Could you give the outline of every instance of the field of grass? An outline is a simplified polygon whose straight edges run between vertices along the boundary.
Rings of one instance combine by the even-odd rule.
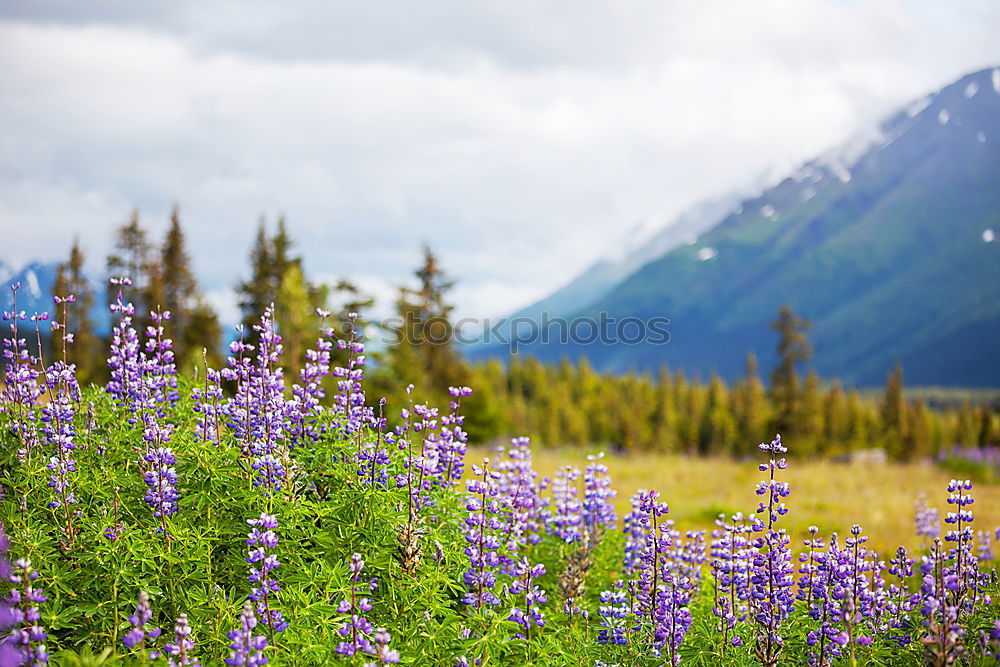
[[[892,553],[900,544],[914,550],[923,544],[914,531],[914,502],[923,492],[932,507],[937,507],[943,519],[949,508],[946,502],[948,482],[955,474],[934,465],[890,463],[879,465],[848,464],[825,461],[795,461],[793,443],[789,443],[789,467],[781,476],[791,484],[791,495],[788,499],[789,512],[782,521],[794,538],[805,538],[809,525],[816,525],[824,535],[838,530],[844,536],[855,522],[861,525],[869,539],[869,546],[883,554]],[[618,492],[617,505],[620,515],[628,511],[630,495],[640,488],[659,490],[671,508],[670,514],[681,530],[711,527],[718,513],[748,512],[756,507],[755,485],[762,477],[754,462],[740,462],[727,459],[663,455],[636,455],[627,457],[610,456],[605,459]],[[1000,485],[993,483],[975,483],[975,529],[993,531],[1000,526]],[[583,453],[572,450],[542,450],[535,453],[535,465],[541,475],[550,475],[562,465],[582,467],[585,462]],[[469,458],[481,457],[484,450],[478,450]]]

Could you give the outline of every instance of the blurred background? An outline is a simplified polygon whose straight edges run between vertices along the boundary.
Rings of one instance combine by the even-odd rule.
[[[136,305],[169,308],[181,368],[194,373],[206,348],[217,367],[238,323],[250,324],[275,301],[290,374],[296,374],[319,329],[314,309],[328,309],[338,325],[356,311],[374,352],[369,396],[385,394],[397,409],[410,381],[425,395],[442,397],[448,384],[473,385],[468,428],[480,442],[526,432],[546,446],[602,445],[617,451],[745,455],[777,429],[794,436],[798,453],[850,457],[864,450],[893,459],[958,459],[993,472],[1000,463],[1000,334],[1000,5],[992,1],[600,2],[576,3],[104,2],[6,0],[0,8],[0,279],[21,283],[17,309],[47,310],[55,293],[76,292],[77,362],[85,377],[101,379],[109,327],[107,277],[129,274]],[[643,323],[666,318],[669,340],[537,336],[540,327],[514,328],[505,318],[595,322],[604,316]]]

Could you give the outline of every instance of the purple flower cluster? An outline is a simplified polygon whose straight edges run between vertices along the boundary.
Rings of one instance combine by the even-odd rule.
[[[246,561],[250,566],[248,580],[253,585],[248,599],[256,603],[256,610],[262,621],[268,628],[272,643],[274,633],[284,631],[289,625],[283,618],[281,611],[273,608],[280,585],[274,578],[273,571],[281,565],[273,552],[278,542],[277,530],[278,524],[276,516],[262,513],[258,519],[250,519],[246,522],[251,528],[246,542],[250,549]]]
[[[588,463],[584,472],[584,494],[581,512],[583,523],[586,529],[585,536],[589,544],[596,544],[604,530],[614,530],[617,523],[617,517],[614,507],[616,492],[613,488],[607,467],[602,461],[605,453],[601,452],[596,455],[587,456]]]
[[[47,600],[41,589],[33,585],[39,574],[33,569],[29,560],[20,558],[13,564],[13,568],[6,578],[14,585],[6,601],[11,613],[13,627],[8,641],[19,658],[18,664],[37,666],[47,664],[49,656],[45,643],[47,634],[40,624],[41,616],[37,605]]]
[[[751,617],[759,627],[756,650],[765,664],[775,663],[783,645],[780,629],[783,622],[794,608],[792,559],[789,545],[790,539],[784,529],[776,529],[775,524],[779,518],[788,512],[783,500],[791,493],[788,484],[775,479],[775,471],[787,469],[787,462],[781,455],[787,451],[778,435],[771,443],[763,443],[758,447],[768,455],[768,462],[759,465],[760,472],[769,472],[769,479],[759,482],[756,491],[757,495],[766,497],[767,503],[760,501],[753,527],[758,536],[752,542],[757,551],[753,557],[752,570],[750,581],[750,599]]]
[[[220,371],[208,367],[206,360],[204,387],[192,389],[193,410],[198,416],[194,433],[196,440],[219,444],[221,433],[222,402],[225,397],[221,386],[222,376]]]
[[[351,576],[351,597],[340,600],[337,607],[338,612],[350,615],[337,632],[346,640],[339,643],[336,649],[337,654],[347,657],[362,655],[374,657],[380,664],[395,664],[399,662],[399,652],[390,648],[391,634],[384,628],[376,628],[360,613],[369,611],[373,608],[368,597],[358,597],[360,575],[365,563],[361,555],[355,552],[351,557],[349,565]],[[364,585],[373,590],[377,584],[373,581]]]
[[[134,415],[139,410],[144,392],[143,379],[144,368],[140,353],[140,344],[138,334],[133,325],[135,309],[132,303],[124,301],[123,288],[131,285],[130,278],[111,278],[111,284],[119,288],[116,300],[110,307],[111,313],[120,316],[112,331],[110,353],[108,359],[110,377],[105,390]],[[135,423],[135,418],[131,417],[129,423]]]
[[[317,308],[317,314],[321,319],[320,328],[323,334],[317,339],[315,347],[306,351],[306,362],[299,374],[299,382],[293,385],[294,408],[290,410],[288,415],[289,445],[292,449],[308,441],[314,443],[325,433],[325,427],[320,418],[322,409],[321,402],[326,396],[322,381],[331,374],[331,352],[333,348],[334,331],[325,324],[331,313]]]
[[[545,512],[545,523],[547,532],[567,543],[573,543],[581,541],[583,537],[582,519],[582,503],[579,492],[578,483],[581,473],[579,469],[569,465],[559,468],[551,481],[551,508]]]
[[[597,640],[599,644],[627,645],[630,629],[628,625],[631,609],[624,590],[619,590],[624,587],[624,583],[620,580],[615,585],[620,589],[615,591],[607,590],[601,592],[598,612],[601,628]]]
[[[543,502],[539,492],[538,475],[533,466],[531,445],[528,437],[512,438],[509,448],[498,448],[494,469],[497,474],[497,491],[502,507],[503,528],[500,536],[503,549],[499,554],[506,573],[514,575],[512,569],[522,548],[539,543]]]
[[[746,619],[746,602],[749,590],[748,543],[746,536],[746,525],[743,513],[736,513],[728,523],[724,514],[719,516],[715,522],[716,526],[712,533],[711,550],[711,565],[713,576],[713,613],[720,621],[717,631],[723,634],[723,652],[727,645],[738,646],[742,644],[742,638],[735,633],[737,620],[742,621]]]
[[[333,369],[332,374],[337,380],[338,393],[334,398],[334,412],[341,431],[346,439],[356,442],[356,448],[360,453],[360,441],[362,429],[370,415],[369,411],[365,406],[365,395],[362,384],[366,359],[364,352],[364,344],[358,339],[356,326],[358,315],[352,312],[348,314],[349,334],[348,339],[338,339],[336,344],[339,350],[348,352],[348,363],[346,368],[338,366]]]
[[[916,528],[916,534],[931,540],[940,536],[940,521],[937,509],[929,506],[924,495],[922,493],[919,498],[914,502],[914,517]]]
[[[9,321],[10,337],[3,338],[3,357],[5,361],[5,369],[3,395],[4,403],[11,407],[14,416],[12,426],[20,444],[18,454],[20,458],[27,459],[38,442],[36,406],[41,394],[41,389],[38,383],[39,373],[35,366],[39,360],[29,353],[27,340],[22,337],[17,323],[29,319],[25,312],[17,310],[17,293],[20,287],[20,283],[11,284],[12,302],[12,311],[3,311],[2,316],[3,321]]]
[[[944,522],[951,527],[945,535],[945,541],[954,545],[947,554],[953,565],[949,573],[957,578],[957,590],[952,591],[952,599],[957,606],[964,596],[977,587],[978,583],[977,559],[973,552],[973,542],[974,534],[971,525],[974,519],[971,509],[966,509],[974,503],[974,498],[968,492],[972,490],[971,480],[951,480],[948,486],[949,496],[947,500],[949,505],[954,505],[957,511],[947,513]]]
[[[178,384],[171,339],[166,337],[163,323],[171,318],[171,312],[152,310],[149,315],[153,323],[147,327],[145,348],[142,357],[142,371],[147,401],[156,406],[157,416],[164,416],[163,404],[174,406],[179,399]]]
[[[468,438],[468,434],[463,429],[464,417],[461,413],[461,399],[472,394],[471,388],[462,386],[457,387],[453,386],[447,389],[451,398],[449,405],[450,412],[442,417],[439,435],[438,454],[438,466],[437,475],[443,485],[455,485],[459,484],[464,472]]]
[[[143,412],[144,428],[143,439],[147,448],[142,458],[145,463],[144,480],[148,489],[144,499],[153,511],[153,516],[160,519],[160,525],[157,530],[168,538],[167,517],[178,511],[179,492],[177,486],[178,477],[175,469],[176,459],[169,445],[170,438],[173,432],[173,425],[162,422],[151,412]]]
[[[388,468],[391,463],[391,457],[388,447],[393,444],[392,433],[386,433],[387,421],[383,414],[386,398],[380,398],[378,416],[374,420],[373,426],[376,431],[375,441],[364,443],[358,455],[359,459],[358,477],[363,484],[371,488],[388,489],[390,477]]]
[[[499,496],[498,473],[489,469],[489,459],[484,459],[483,466],[473,465],[472,472],[475,478],[467,480],[468,497],[466,503],[468,514],[464,522],[464,531],[467,544],[465,551],[470,564],[463,577],[469,592],[463,597],[463,602],[477,609],[487,605],[498,605],[501,601],[494,591],[497,580],[496,571],[501,564],[499,552],[501,545],[499,534],[504,525],[500,517],[503,508]]]
[[[542,564],[530,565],[527,558],[523,558],[512,565],[512,574],[514,580],[507,590],[513,596],[524,595],[523,606],[516,601],[507,620],[512,621],[518,625],[520,629],[515,638],[530,640],[532,626],[540,628],[545,625],[544,615],[537,605],[546,603],[548,599],[544,591],[534,583],[537,578],[545,574],[545,568]]]
[[[151,626],[152,612],[148,595],[145,591],[141,591],[138,596],[138,601],[134,613],[127,618],[132,628],[124,636],[122,640],[124,646],[130,649],[138,647],[140,652],[147,648],[146,641],[155,642],[162,633],[159,627]],[[148,657],[153,661],[161,655],[153,646],[152,650]]]
[[[228,633],[227,637],[232,641],[230,655],[225,661],[227,665],[243,667],[259,667],[268,663],[268,658],[263,654],[269,642],[267,636],[256,634],[258,622],[253,606],[248,599],[244,605],[240,618],[240,627]]]
[[[279,492],[286,483],[286,475],[290,473],[286,445],[288,416],[296,407],[287,402],[284,395],[285,386],[279,361],[282,349],[279,335],[275,331],[273,305],[268,307],[253,328],[259,339],[259,348],[253,357],[254,347],[244,342],[241,328],[241,340],[231,343],[227,368],[222,371],[222,377],[237,384],[233,397],[221,408],[227,419],[227,424],[240,444],[243,455],[251,459],[250,467],[254,472],[254,484],[268,492]]]
[[[175,624],[173,641],[165,644],[164,651],[167,655],[167,662],[170,667],[190,666],[195,667],[200,667],[200,663],[190,655],[196,646],[191,638],[192,631],[185,614],[181,614],[177,619]]]

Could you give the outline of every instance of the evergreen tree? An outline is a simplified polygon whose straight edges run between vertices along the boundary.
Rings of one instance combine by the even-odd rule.
[[[179,208],[175,205],[172,211],[169,226],[161,250],[161,268],[162,308],[170,312],[171,318],[165,325],[167,335],[173,339],[175,356],[179,360],[185,360],[193,347],[197,347],[199,358],[203,347],[207,347],[206,341],[199,341],[189,333],[196,303],[197,286],[191,267],[184,234],[179,221]]]
[[[308,286],[298,263],[292,263],[286,269],[276,295],[276,319],[278,330],[282,338],[283,352],[283,360],[290,378],[296,378],[305,360],[305,353],[319,333],[318,321],[311,303]]]
[[[276,298],[276,287],[272,275],[272,247],[268,238],[264,220],[260,219],[254,245],[249,254],[250,270],[250,277],[237,286],[245,339],[256,345],[257,337],[253,331],[253,324],[257,322],[264,311]]]
[[[881,405],[881,417],[886,449],[889,455],[895,458],[909,458],[908,454],[903,451],[903,439],[906,423],[906,407],[903,395],[903,373],[902,366],[897,364],[892,372],[888,376]]]
[[[106,265],[108,277],[124,276],[131,280],[132,286],[128,294],[139,313],[147,310],[149,306],[147,298],[149,278],[151,268],[150,253],[151,249],[146,236],[146,232],[141,225],[138,210],[133,210],[128,221],[118,228],[113,251],[107,258]],[[115,290],[107,290],[109,303],[115,299]]]
[[[105,371],[101,342],[94,329],[91,314],[95,301],[94,290],[84,274],[85,256],[76,237],[73,242],[68,261],[58,265],[54,290],[54,295],[62,297],[71,294],[75,295],[75,302],[67,304],[68,326],[74,335],[74,341],[67,351],[69,363],[76,363],[78,380],[82,384],[102,380]]]
[[[397,304],[397,323],[394,328],[395,342],[389,353],[389,364],[397,381],[423,385],[425,391],[432,389],[443,390],[450,386],[467,384],[468,372],[454,347],[454,330],[450,319],[452,307],[447,301],[447,294],[454,284],[447,278],[429,247],[423,248],[423,263],[415,273],[420,285],[416,289],[401,288]]]
[[[763,442],[768,436],[771,417],[766,392],[758,374],[757,357],[751,352],[746,359],[745,377],[734,391],[734,410],[738,434],[735,453],[740,456],[753,456],[756,452],[756,443]]]
[[[807,361],[811,358],[811,349],[808,343],[805,332],[809,327],[809,322],[796,316],[790,306],[783,306],[779,311],[777,318],[769,326],[778,333],[779,339],[777,350],[779,362],[771,375],[771,396],[776,408],[774,430],[778,432],[788,432],[796,415],[796,409],[799,398],[799,382],[795,364]]]
[[[810,369],[807,375],[805,385],[799,402],[796,408],[796,416],[791,430],[793,437],[800,441],[800,448],[804,454],[818,454],[823,451],[825,443],[822,442],[823,414],[823,408],[819,377],[814,369]]]

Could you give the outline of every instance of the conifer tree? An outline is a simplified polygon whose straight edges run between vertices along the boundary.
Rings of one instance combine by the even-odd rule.
[[[811,349],[808,343],[805,332],[809,327],[809,322],[798,317],[789,306],[784,306],[779,309],[777,318],[770,325],[780,338],[777,346],[778,366],[772,371],[770,393],[776,409],[774,429],[777,432],[788,432],[793,423],[799,398],[799,382],[796,367],[798,363],[808,361],[811,357]]]
[[[895,458],[909,458],[903,450],[903,438],[906,422],[906,407],[903,395],[903,373],[902,366],[897,364],[894,369],[888,376],[881,405],[881,419],[887,451],[889,455]]]
[[[394,330],[395,340],[389,354],[389,364],[397,381],[424,385],[425,390],[467,384],[468,372],[454,347],[454,330],[450,319],[452,307],[447,300],[447,294],[453,285],[442,270],[436,257],[428,246],[424,246],[422,264],[415,274],[419,282],[418,288],[402,288],[396,304],[397,320]]]
[[[197,286],[191,267],[184,234],[180,224],[179,208],[176,204],[172,210],[169,227],[161,249],[161,276],[162,302],[158,305],[171,313],[171,319],[164,324],[168,336],[173,339],[175,356],[179,360],[186,359],[192,346],[197,347],[200,357],[200,348],[207,347],[207,341],[199,341],[189,332],[196,304]]]
[[[69,319],[68,325],[74,336],[74,343],[67,350],[70,363],[75,363],[77,367],[77,376],[82,385],[102,378],[105,368],[102,362],[102,344],[94,329],[91,314],[95,301],[94,290],[84,272],[85,256],[76,237],[73,243],[68,260],[58,266],[53,292],[57,296],[64,297],[69,294],[75,295],[75,302],[66,305]]]
[[[758,373],[757,357],[752,352],[747,355],[745,367],[745,376],[734,392],[734,411],[739,435],[735,453],[741,456],[753,456],[756,443],[764,441],[770,429],[770,410],[765,389]]]
[[[276,294],[276,287],[273,283],[272,272],[272,247],[267,235],[265,223],[262,218],[259,223],[255,241],[249,255],[250,269],[249,278],[238,285],[239,305],[242,315],[242,325],[244,329],[244,337],[249,341],[257,341],[252,328],[266,308],[274,301]]]

